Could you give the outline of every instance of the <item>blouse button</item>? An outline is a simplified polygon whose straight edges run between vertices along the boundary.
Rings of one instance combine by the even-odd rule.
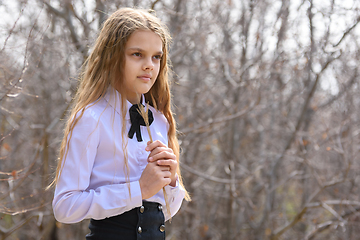
[[[161,225],[159,229],[161,231],[159,232],[164,232],[165,230],[165,225]]]
[[[143,213],[145,209],[144,206],[141,206],[140,209],[140,213]]]
[[[137,231],[138,231],[139,234],[143,233],[142,232],[142,228],[139,226]]]
[[[158,205],[158,209],[160,212],[163,208],[162,205]]]

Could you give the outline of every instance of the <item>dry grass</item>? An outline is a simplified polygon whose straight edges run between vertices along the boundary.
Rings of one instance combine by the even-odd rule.
[[[150,142],[153,142],[153,140],[150,129],[150,125],[148,115],[149,108],[149,104],[147,102],[146,105],[146,110],[144,107],[141,103],[138,104],[139,108],[138,111],[141,116],[143,117],[148,133],[150,140]],[[165,190],[165,187],[163,187],[163,190],[164,198],[166,206],[167,212],[170,217],[170,221],[171,221],[171,217],[170,206],[169,206],[167,194]]]

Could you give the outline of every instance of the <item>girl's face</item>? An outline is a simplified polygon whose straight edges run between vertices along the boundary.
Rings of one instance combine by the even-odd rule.
[[[149,30],[138,30],[131,34],[125,46],[125,65],[123,73],[124,79],[121,87],[125,91],[120,91],[125,94],[126,99],[133,104],[140,103],[141,94],[147,93],[151,88],[155,82],[159,73],[160,67],[160,61],[163,53],[162,48],[163,44],[161,38],[153,32]]]

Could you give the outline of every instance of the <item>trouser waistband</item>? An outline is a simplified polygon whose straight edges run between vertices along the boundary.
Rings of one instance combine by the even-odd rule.
[[[101,240],[105,239],[110,240],[139,240],[143,239],[160,240],[165,240],[165,227],[164,220],[165,220],[161,204],[153,202],[149,202],[143,201],[142,207],[138,207],[119,215],[99,220],[90,219],[89,229],[92,231],[86,236],[86,240]]]

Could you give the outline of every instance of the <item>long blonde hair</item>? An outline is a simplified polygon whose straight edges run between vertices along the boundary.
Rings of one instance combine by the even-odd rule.
[[[63,163],[66,157],[72,135],[72,131],[87,107],[103,98],[109,86],[119,89],[121,97],[121,107],[123,120],[122,127],[122,137],[126,136],[125,116],[127,111],[126,106],[126,100],[122,91],[122,80],[124,64],[124,52],[125,46],[131,34],[138,30],[150,30],[157,34],[161,39],[163,43],[163,55],[160,64],[160,70],[157,78],[153,86],[145,96],[145,101],[155,108],[163,113],[169,123],[168,138],[168,145],[177,156],[178,166],[177,172],[180,185],[184,187],[180,171],[179,154],[179,145],[176,133],[176,125],[171,108],[171,98],[169,78],[169,68],[170,62],[168,58],[168,46],[171,39],[167,29],[156,16],[144,10],[128,8],[122,8],[113,13],[105,22],[93,48],[92,52],[83,65],[83,71],[80,77],[81,81],[74,99],[74,104],[72,109],[64,131],[64,136],[61,144],[56,174],[53,184],[57,184],[61,174]],[[125,150],[124,155],[125,164],[127,167],[127,156]],[[185,200],[190,200],[190,195],[186,192]]]

